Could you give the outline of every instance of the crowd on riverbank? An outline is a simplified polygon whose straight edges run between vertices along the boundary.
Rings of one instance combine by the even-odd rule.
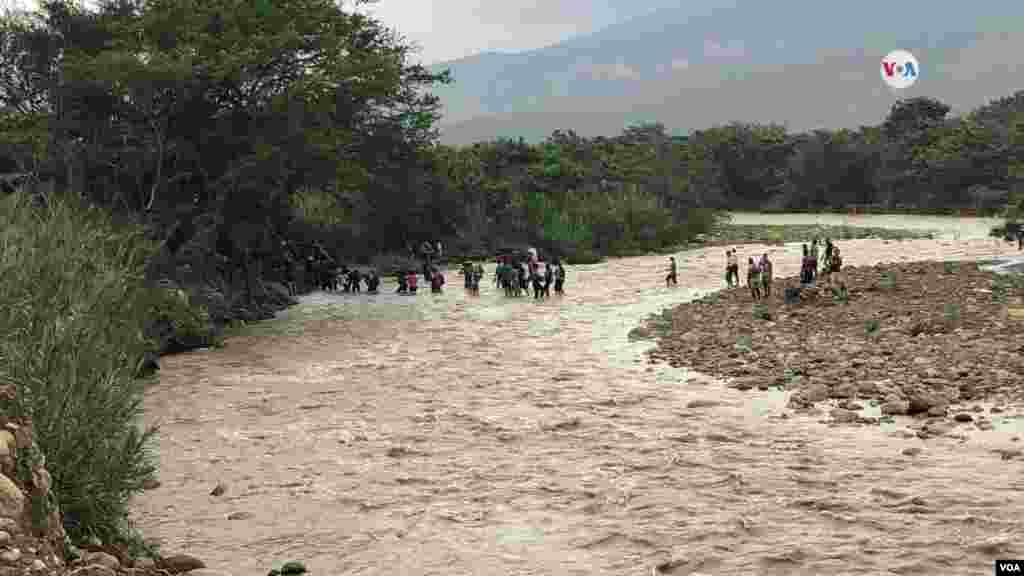
[[[648,324],[659,336],[657,347],[648,353],[651,359],[730,380],[733,386],[743,389],[779,386],[793,391],[790,406],[803,409],[830,399],[839,403],[832,417],[845,422],[877,421],[857,415],[866,402],[877,404],[884,415],[914,414],[934,418],[948,417],[956,404],[992,400],[997,406],[990,413],[1001,413],[1000,405],[1023,398],[1018,384],[1024,380],[1024,351],[1019,340],[1020,324],[1008,311],[1024,293],[1024,279],[986,272],[973,262],[915,262],[843,269],[846,298],[827,297],[826,293],[810,289],[798,303],[781,297],[760,302],[730,283],[729,289],[669,310],[660,327]],[[954,417],[956,422],[991,428],[991,420],[972,406]],[[782,279],[788,289],[799,289],[809,272],[802,266],[801,275]],[[932,435],[945,428],[936,424],[921,434]]]

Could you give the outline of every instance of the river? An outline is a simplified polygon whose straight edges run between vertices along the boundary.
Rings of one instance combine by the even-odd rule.
[[[147,420],[160,423],[159,456],[162,486],[136,498],[132,515],[144,534],[159,541],[167,551],[189,553],[235,576],[263,573],[289,559],[303,560],[313,575],[501,575],[992,574],[994,559],[1023,557],[1021,459],[1004,460],[992,450],[1018,447],[1013,430],[924,441],[893,427],[833,427],[818,416],[793,414],[780,392],[739,392],[700,374],[648,363],[642,353],[651,343],[627,341],[627,333],[647,315],[722,286],[723,247],[679,253],[680,287],[664,287],[667,256],[644,256],[569,268],[565,297],[541,301],[503,298],[493,287],[490,267],[479,297],[467,296],[453,273],[444,294],[382,295],[312,294],[274,320],[250,326],[222,348],[163,358],[159,382],[146,397]],[[841,242],[846,266],[919,259],[976,259],[1016,253],[1016,246],[986,238],[988,222],[969,219],[858,217],[862,225],[941,228],[943,240]],[[737,215],[737,223],[842,223],[843,216]],[[797,273],[799,245],[772,248],[778,277]],[[743,246],[740,260],[770,248]],[[227,487],[220,497],[209,495],[218,482]],[[914,457],[902,453],[913,446],[924,450]],[[687,407],[695,399],[714,405]]]

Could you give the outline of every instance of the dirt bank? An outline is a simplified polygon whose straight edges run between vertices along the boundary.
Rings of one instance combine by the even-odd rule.
[[[1024,323],[1007,312],[1023,293],[1024,282],[980,270],[975,262],[924,262],[856,267],[845,272],[849,295],[845,301],[822,289],[805,294],[805,299],[795,304],[783,303],[784,287],[797,285],[795,278],[776,280],[772,296],[756,305],[746,287],[729,289],[673,309],[660,328],[664,333],[649,358],[731,379],[732,385],[741,389],[779,387],[795,390],[789,405],[802,408],[827,399],[843,401],[834,418],[856,422],[857,401],[877,401],[885,414],[917,414],[935,417],[949,416],[966,423],[975,419],[949,409],[965,402],[987,400],[999,404],[1024,398]]]

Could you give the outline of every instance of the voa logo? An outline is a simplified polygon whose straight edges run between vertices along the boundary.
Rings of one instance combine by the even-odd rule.
[[[917,60],[910,52],[903,50],[895,50],[886,55],[881,62],[881,77],[888,86],[895,89],[905,89],[915,83],[919,75],[920,68]]]

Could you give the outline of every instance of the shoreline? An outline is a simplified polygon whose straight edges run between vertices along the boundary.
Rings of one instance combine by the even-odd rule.
[[[746,287],[726,288],[650,316],[629,334],[631,338],[653,340],[647,361],[692,370],[740,390],[777,388],[792,392],[789,408],[807,412],[828,401],[839,402],[830,414],[836,422],[847,424],[879,424],[894,416],[912,415],[926,419],[921,437],[949,434],[949,425],[975,424],[980,430],[991,429],[991,422],[977,416],[977,403],[994,401],[993,415],[1004,412],[1006,403],[1024,400],[1024,392],[1013,385],[1024,380],[1024,346],[1018,342],[1022,323],[1009,312],[1024,294],[1024,278],[985,271],[983,262],[922,261],[850,267],[844,270],[851,295],[846,303],[818,292],[813,300],[785,305],[779,293],[797,280],[793,277],[775,279],[772,298],[755,304]],[[881,418],[862,416],[866,404],[881,411]]]

